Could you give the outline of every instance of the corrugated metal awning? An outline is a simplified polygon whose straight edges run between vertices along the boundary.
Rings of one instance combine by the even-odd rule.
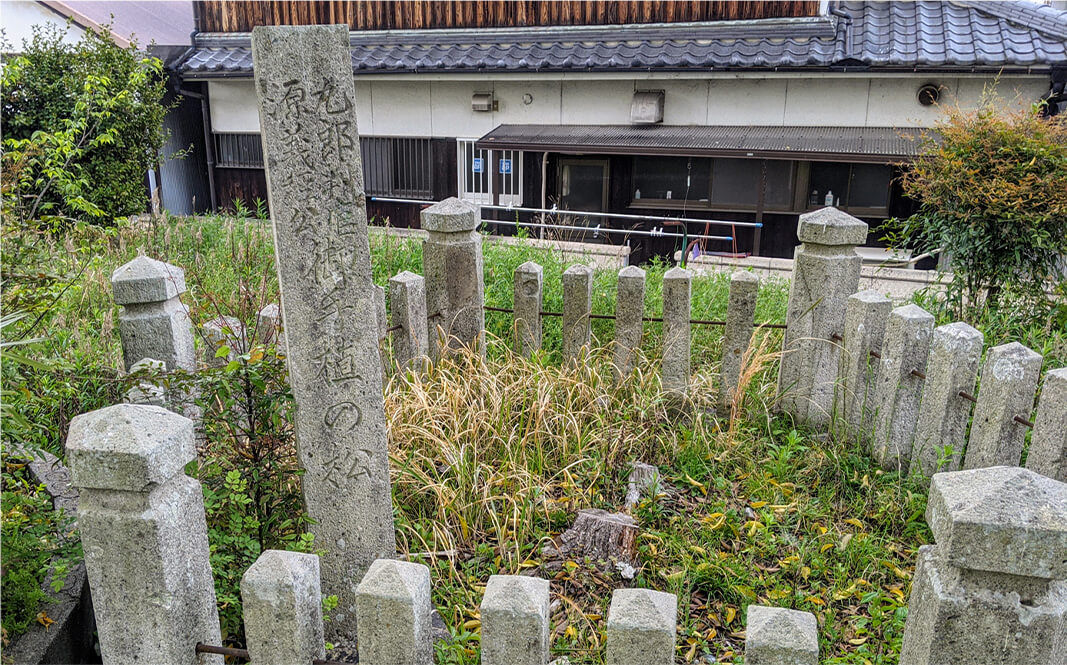
[[[922,130],[914,128],[870,127],[726,126],[687,126],[541,125],[505,125],[498,126],[476,142],[477,148],[541,151],[575,154],[616,154],[744,157],[885,163],[913,158],[917,154]]]

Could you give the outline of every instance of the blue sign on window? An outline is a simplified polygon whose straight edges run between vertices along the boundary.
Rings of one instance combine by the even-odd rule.
[[[483,158],[474,158],[473,160],[472,171],[475,173],[482,173],[484,170]]]
[[[502,174],[512,174],[512,159],[499,159],[499,172]]]

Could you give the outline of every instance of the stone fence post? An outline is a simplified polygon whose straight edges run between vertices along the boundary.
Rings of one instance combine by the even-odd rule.
[[[528,576],[494,575],[489,578],[480,608],[482,627],[482,665],[546,665],[549,660],[549,581]]]
[[[421,212],[421,227],[430,233],[423,245],[423,258],[432,353],[435,360],[439,357],[440,346],[451,349],[458,343],[469,346],[484,353],[484,296],[482,238],[476,230],[480,224],[480,209],[472,203],[454,197],[432,205]],[[446,338],[438,340],[438,325]]]
[[[591,318],[593,282],[594,271],[588,266],[579,264],[571,266],[565,270],[562,277],[563,297],[562,347],[564,363],[576,361],[583,351],[588,351],[591,341]]]
[[[994,347],[988,351],[982,372],[963,468],[970,469],[1000,465],[1019,466],[1027,427],[1013,419],[1017,416],[1029,420],[1033,406],[1042,360],[1039,354],[1016,342]]]
[[[276,303],[266,304],[257,314],[256,329],[256,337],[259,342],[265,345],[276,345],[281,352],[285,352],[284,328],[282,319],[280,306]]]
[[[429,347],[427,323],[425,279],[406,270],[389,279],[389,287],[392,310],[391,326],[396,329],[393,332],[393,353],[396,362],[401,369],[417,370],[422,368],[424,360],[428,358]]]
[[[646,285],[646,272],[639,267],[630,265],[622,268],[618,274],[616,299],[615,342],[613,353],[613,361],[617,377],[621,379],[629,375],[633,369],[637,351],[642,341],[644,309]]]
[[[1004,466],[937,474],[932,479],[926,516],[936,543],[919,549],[899,665],[962,665],[976,663],[996,663],[1000,665],[1062,665],[1064,661],[1064,628],[1067,620],[1067,485],[1022,468]]]
[[[921,376],[925,372],[931,337],[934,326],[934,317],[918,306],[910,304],[892,310],[887,325],[880,363],[874,387],[873,407],[874,415],[874,431],[872,437],[872,453],[883,469],[907,472],[910,464],[916,420],[918,415],[924,382]]]
[[[673,665],[675,661],[675,643],[677,627],[677,597],[673,594],[644,589],[617,589],[613,592],[606,625],[606,665]]]
[[[289,551],[267,550],[262,553],[242,577],[240,588],[247,646],[251,662],[257,665],[310,665],[314,659],[325,659],[325,652],[321,600],[319,561],[316,555]]]
[[[209,553],[201,484],[183,474],[184,465],[195,459],[193,423],[189,419],[157,406],[122,404],[80,415],[72,419],[67,442],[67,457],[74,485],[80,492],[78,518],[103,660],[115,664],[154,662],[193,665],[206,662],[222,665],[222,656],[197,656],[196,643],[220,644],[221,637]]]
[[[543,267],[529,260],[516,268],[514,275],[513,297],[515,349],[519,355],[528,356],[542,348],[542,337],[541,311],[543,296]]]
[[[875,380],[880,361],[870,353],[881,354],[886,325],[892,305],[890,300],[877,291],[867,290],[850,295],[847,301],[839,373],[841,384],[840,390],[843,415],[852,436],[858,441],[869,441],[871,437],[872,413]]]
[[[221,367],[249,350],[249,342],[244,324],[240,319],[232,316],[221,315],[204,323],[201,328],[205,344],[204,360],[207,365],[215,367]],[[229,349],[229,353],[221,358],[217,355],[220,349],[225,346]]]
[[[429,570],[425,565],[380,558],[373,563],[357,589],[358,639],[360,663],[364,665],[433,665],[433,647],[431,617],[431,586]]]
[[[796,250],[788,305],[782,358],[779,375],[780,406],[800,421],[815,425],[826,425],[830,420],[834,400],[839,358],[839,343],[833,340],[833,335],[842,335],[847,298],[856,292],[859,283],[861,259],[854,249],[866,240],[868,226],[860,220],[834,208],[825,208],[799,216],[798,237],[802,244]]]
[[[1030,449],[1026,467],[1043,475],[1067,483],[1067,368],[1061,368],[1047,372],[1044,382],[1032,433]]]
[[[759,288],[759,278],[752,272],[740,270],[731,273],[725,326],[723,331],[722,357],[720,369],[720,387],[718,405],[724,415],[728,415],[735,400],[745,354],[748,350],[752,336]]]
[[[665,272],[662,286],[663,308],[663,342],[661,372],[662,389],[666,392],[678,396],[683,396],[687,393],[690,377],[691,327],[690,321],[692,282],[692,272],[677,266]]]
[[[755,605],[749,605],[747,610],[745,650],[745,665],[818,665],[819,650],[817,621],[812,613],[779,608]]]
[[[142,255],[115,270],[111,278],[115,302],[122,307],[119,316],[119,329],[123,350],[125,368],[129,371],[133,364],[144,358],[151,358],[163,362],[168,369],[192,372],[196,369],[192,324],[187,311],[179,298],[186,288],[183,269]]]

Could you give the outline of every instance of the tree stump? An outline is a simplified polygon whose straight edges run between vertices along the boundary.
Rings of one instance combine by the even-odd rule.
[[[611,513],[598,509],[587,509],[579,512],[572,527],[561,535],[558,551],[561,556],[571,558],[586,556],[592,559],[608,561],[614,560],[634,564],[636,560],[636,538],[638,531],[636,522],[628,515],[620,513]]]

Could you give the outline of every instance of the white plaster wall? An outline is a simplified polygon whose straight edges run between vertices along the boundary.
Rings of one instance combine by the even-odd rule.
[[[940,117],[937,108],[921,106],[916,99],[917,88],[930,81],[944,86],[942,104],[972,107],[980,101],[984,87],[993,77],[949,78],[922,76],[869,78],[830,75],[817,77],[614,79],[529,79],[481,80],[448,78],[383,80],[370,77],[356,78],[358,130],[364,135],[428,137],[478,137],[500,124],[628,124],[633,90],[665,90],[665,125],[740,125],[861,126],[931,126]],[[257,106],[251,79],[210,82],[212,124],[217,132],[258,132]],[[1029,105],[1047,91],[1046,77],[1003,77],[997,89],[1007,109]],[[493,92],[500,106],[497,112],[472,112],[471,97],[475,92]],[[524,94],[532,96],[529,104],[524,103]]]
[[[36,25],[52,24],[62,28],[66,28],[66,20],[58,14],[36,2],[23,0],[6,0],[0,3],[0,27],[4,32],[4,37],[14,52],[23,52],[23,42],[32,40],[32,27]],[[83,28],[72,26],[64,37],[63,42],[72,44],[78,42],[84,33]]]

